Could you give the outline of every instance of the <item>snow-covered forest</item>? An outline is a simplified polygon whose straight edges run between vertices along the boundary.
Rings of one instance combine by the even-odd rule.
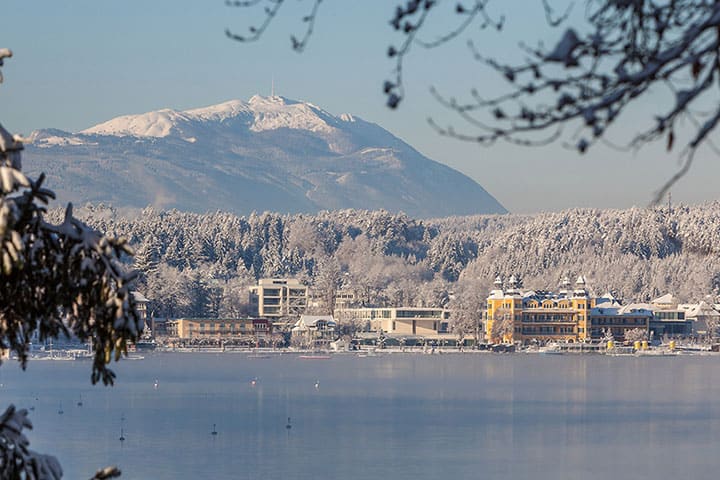
[[[243,315],[247,313],[247,287],[261,277],[290,276],[299,278],[324,297],[340,288],[353,290],[363,305],[402,305],[409,306],[474,305],[487,294],[496,276],[519,275],[527,289],[555,289],[563,275],[585,274],[590,288],[598,295],[612,290],[615,297],[642,302],[670,291],[682,301],[697,301],[709,294],[720,294],[720,202],[696,206],[648,209],[608,210],[583,209],[530,215],[452,217],[432,220],[419,220],[383,211],[344,210],[307,215],[253,214],[246,218],[227,213],[199,214],[148,209],[126,216],[105,205],[90,205],[77,210],[77,215],[93,227],[108,234],[127,237],[137,252],[133,263],[127,266],[141,271],[138,288],[152,301],[153,315],[206,317]]]

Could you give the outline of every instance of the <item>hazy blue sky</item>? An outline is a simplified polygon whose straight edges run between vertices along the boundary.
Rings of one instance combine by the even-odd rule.
[[[4,66],[5,83],[0,89],[0,120],[10,131],[28,133],[34,129],[52,127],[75,132],[122,114],[140,113],[161,108],[187,109],[270,92],[271,77],[275,79],[276,94],[313,103],[335,114],[348,112],[380,124],[434,160],[447,164],[474,178],[512,212],[533,212],[578,207],[617,208],[646,205],[654,192],[678,167],[676,155],[668,155],[659,144],[635,153],[621,153],[601,146],[582,157],[558,144],[542,148],[524,148],[501,144],[488,148],[438,136],[426,123],[430,115],[441,124],[463,125],[434,101],[428,91],[431,85],[461,97],[473,86],[493,92],[501,85],[496,76],[472,60],[464,43],[470,34],[437,51],[417,51],[406,64],[407,98],[398,111],[387,110],[380,87],[393,68],[384,53],[395,37],[388,23],[397,0],[326,0],[306,53],[298,54],[289,49],[289,34],[302,32],[299,20],[310,3],[294,1],[257,44],[242,44],[228,40],[223,33],[226,26],[241,32],[251,23],[252,11],[227,8],[222,0],[85,1],[5,0],[2,7],[0,46],[11,48],[16,55]],[[519,58],[517,42],[524,36],[529,40],[544,39],[548,45],[562,33],[546,27],[540,0],[508,0],[495,3],[508,16],[506,32],[472,30],[472,37],[500,58]],[[720,159],[708,149],[701,149],[693,169],[672,191],[674,202],[693,203],[717,199]],[[620,131],[633,131],[639,117],[655,108],[652,97],[620,125]]]

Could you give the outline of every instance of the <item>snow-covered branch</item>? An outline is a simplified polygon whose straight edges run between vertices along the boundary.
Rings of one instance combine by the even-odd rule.
[[[37,331],[40,341],[73,334],[83,341],[91,341],[96,354],[91,377],[93,382],[113,383],[114,373],[106,366],[113,359],[117,360],[126,350],[127,342],[135,339],[139,332],[139,322],[130,290],[135,274],[125,272],[119,261],[122,256],[133,254],[125,240],[106,237],[74,218],[70,204],[66,211],[65,220],[57,226],[45,221],[46,205],[55,195],[43,187],[44,175],[33,181],[21,173],[22,139],[11,135],[0,125],[0,299],[0,349],[14,351],[24,368],[27,361],[31,335]],[[0,60],[10,57],[9,50],[0,48]]]

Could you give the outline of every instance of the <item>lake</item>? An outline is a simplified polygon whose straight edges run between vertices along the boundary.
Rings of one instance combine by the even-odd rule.
[[[36,407],[30,417],[36,428],[28,433],[33,450],[57,455],[68,479],[88,479],[98,467],[119,464],[125,479],[241,478],[246,479],[520,479],[577,479],[716,478],[720,467],[720,356],[631,357],[511,354],[395,354],[363,358],[348,354],[324,360],[304,360],[290,354],[255,359],[243,354],[155,353],[136,361],[124,360],[114,366],[118,377],[115,387],[91,386],[89,361],[31,361],[25,373],[12,361],[0,366],[0,406]],[[125,442],[118,441],[122,427]]]

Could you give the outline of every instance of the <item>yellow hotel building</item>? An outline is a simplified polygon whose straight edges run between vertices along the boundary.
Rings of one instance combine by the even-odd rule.
[[[486,322],[486,341],[494,343],[567,342],[579,342],[600,339],[611,333],[616,340],[623,341],[626,331],[639,328],[648,331],[652,313],[642,309],[628,308],[619,308],[619,304],[610,295],[600,298],[590,297],[584,276],[578,277],[572,290],[568,278],[564,279],[557,294],[530,291],[522,292],[519,288],[519,283],[514,276],[509,279],[505,289],[501,279],[497,277],[494,287],[487,299]]]

